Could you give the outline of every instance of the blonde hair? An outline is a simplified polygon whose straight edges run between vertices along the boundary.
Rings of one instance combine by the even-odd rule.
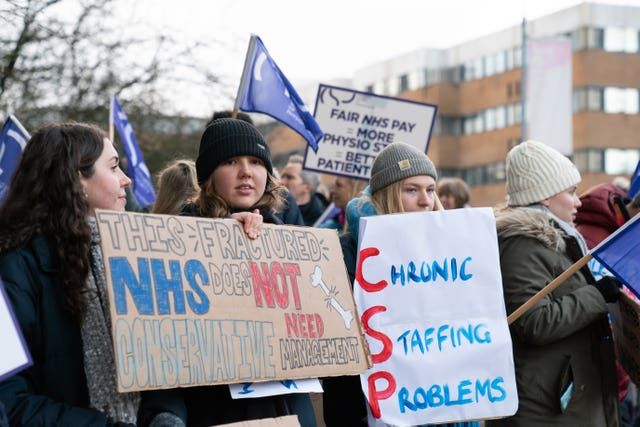
[[[196,203],[200,211],[199,215],[204,217],[217,218],[224,218],[228,217],[233,213],[231,208],[225,200],[215,191],[214,174],[212,173],[206,181],[202,183],[200,195]],[[262,196],[252,208],[265,208],[275,213],[279,211],[284,204],[283,190],[284,188],[274,176],[267,172],[267,179],[266,188]]]
[[[401,197],[402,191],[403,179],[380,189],[370,196],[371,201],[377,213],[380,214],[405,213]],[[444,209],[436,193],[434,191],[434,211],[440,210],[444,210]]]
[[[199,193],[199,189],[195,164],[192,160],[184,160],[180,159],[170,162],[158,175],[158,190],[156,199],[151,212],[154,213],[176,215],[180,213],[185,205],[196,200]]]

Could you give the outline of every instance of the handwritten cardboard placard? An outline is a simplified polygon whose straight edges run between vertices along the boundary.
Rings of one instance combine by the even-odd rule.
[[[359,179],[370,179],[373,160],[382,149],[392,142],[400,141],[415,146],[423,152],[427,150],[437,110],[436,105],[412,101],[327,85],[319,85],[314,116],[324,133],[323,139],[319,140],[317,153],[307,147],[305,158],[305,169],[336,175]]]
[[[294,379],[361,373],[370,365],[336,231],[303,227],[264,225],[262,236],[256,240],[249,240],[238,221],[189,217],[98,211],[97,216],[104,258],[109,297],[119,391],[125,391]]]
[[[8,298],[6,294],[2,280],[0,278],[0,343],[2,346],[2,351],[0,351],[0,381],[1,381],[26,368],[32,364],[32,360],[18,323]]]
[[[640,302],[628,292],[623,292],[617,304],[609,304],[609,310],[611,317],[614,340],[619,360],[626,373],[629,375],[634,384],[640,384]]]
[[[388,215],[361,218],[358,264],[354,294],[375,365],[361,376],[362,387],[368,399],[374,420],[396,425],[413,425],[504,417],[515,413],[518,405],[511,341],[503,298],[495,220],[490,207]]]

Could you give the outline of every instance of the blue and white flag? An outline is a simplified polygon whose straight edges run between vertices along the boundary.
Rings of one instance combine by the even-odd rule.
[[[22,153],[30,137],[30,135],[13,115],[10,115],[4,123],[0,136],[0,204],[6,198],[10,185],[12,176],[19,162]]]
[[[640,160],[637,165],[634,173],[631,179],[630,187],[629,190],[629,194],[632,198],[637,194],[640,189]]]
[[[155,202],[155,194],[149,170],[145,163],[131,126],[126,115],[123,111],[118,102],[115,95],[112,100],[112,107],[111,116],[114,124],[122,141],[127,161],[129,176],[133,182],[133,192],[138,204],[142,207],[149,206]]]
[[[640,298],[640,215],[635,215],[632,219],[628,221],[614,233],[591,250],[592,257],[596,259],[631,290],[636,296]]]
[[[304,137],[315,153],[318,148],[317,144],[324,133],[291,84],[271,57],[260,39],[257,35],[252,34],[234,109],[238,109],[249,112],[257,112],[266,114],[287,125]]]

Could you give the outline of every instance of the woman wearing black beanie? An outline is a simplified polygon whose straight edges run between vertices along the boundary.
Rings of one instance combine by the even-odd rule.
[[[283,224],[275,214],[282,204],[282,187],[274,176],[269,148],[257,129],[246,121],[227,118],[212,120],[202,136],[196,165],[197,177],[200,188],[200,195],[196,202],[185,207],[181,215],[215,218],[234,218],[244,223],[244,230],[250,238],[258,238],[263,223]],[[178,389],[151,391],[143,393],[138,425],[155,427],[162,426],[209,426],[228,423],[289,415],[296,415],[301,426],[316,427],[315,418],[310,398],[307,393],[301,393],[232,400],[227,384]]]

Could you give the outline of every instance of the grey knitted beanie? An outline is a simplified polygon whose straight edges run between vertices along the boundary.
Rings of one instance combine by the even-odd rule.
[[[509,206],[526,206],[549,198],[577,184],[581,181],[580,173],[576,167],[569,159],[553,148],[541,142],[530,140],[523,142],[511,149],[507,156],[506,163],[507,181],[506,186]]]
[[[370,181],[370,190],[372,194],[378,190],[396,182],[412,176],[423,175],[427,175],[432,177],[437,181],[437,174],[435,166],[425,153],[413,146],[402,142],[395,142],[390,144],[386,147],[378,154],[373,163]]]
[[[196,165],[198,183],[201,184],[206,181],[220,163],[230,158],[243,155],[254,156],[261,159],[269,173],[273,175],[273,168],[269,149],[260,132],[251,124],[246,121],[228,118],[215,119],[207,128],[203,134],[201,140]]]

